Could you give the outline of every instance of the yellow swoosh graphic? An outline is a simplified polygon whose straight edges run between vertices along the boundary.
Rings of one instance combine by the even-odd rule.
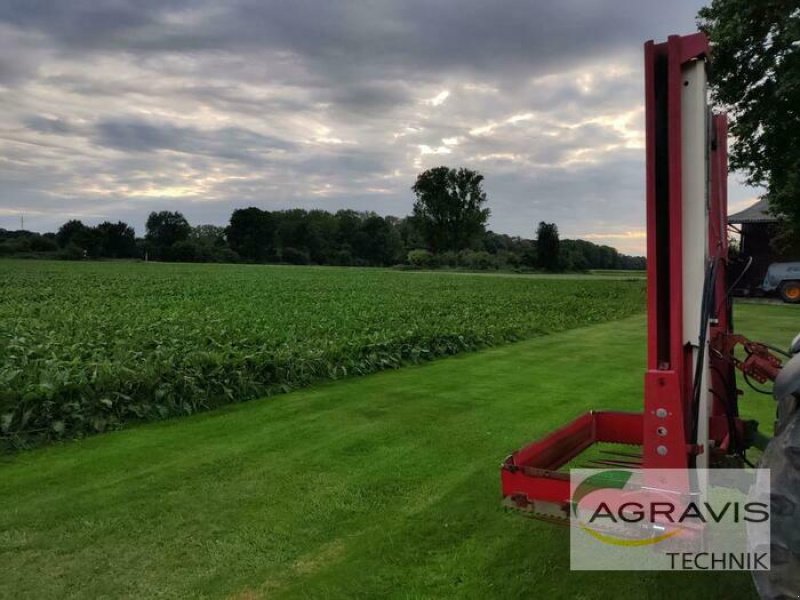
[[[596,539],[605,543],[621,546],[641,546],[655,544],[674,536],[680,533],[680,530],[676,529],[656,537],[638,540],[627,540],[603,534],[596,531],[580,523],[580,528]]]

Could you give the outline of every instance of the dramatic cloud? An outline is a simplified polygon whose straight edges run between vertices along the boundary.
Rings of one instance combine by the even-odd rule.
[[[637,2],[478,0],[333,1],[65,0],[9,0],[0,6],[0,227],[16,227],[22,214],[29,229],[50,230],[68,218],[128,220],[140,233],[149,210],[181,209],[193,223],[224,224],[233,208],[254,205],[269,209],[294,207],[351,208],[404,216],[412,205],[410,187],[418,171],[441,164],[473,167],[485,174],[494,230],[531,237],[538,220],[556,221],[565,235],[584,237],[631,252],[643,252],[643,116],[641,47],[644,40],[693,31],[699,1]],[[737,208],[755,193],[733,183],[731,198]]]

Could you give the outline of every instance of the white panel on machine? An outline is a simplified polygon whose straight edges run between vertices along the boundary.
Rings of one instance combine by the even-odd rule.
[[[694,346],[693,357],[697,356],[701,326],[701,308],[705,275],[708,259],[708,120],[706,65],[704,60],[696,60],[685,65],[682,71],[683,82],[681,107],[682,119],[682,188],[683,288],[683,341]],[[699,411],[698,440],[708,440],[708,421],[710,406],[708,399],[708,350],[701,371],[701,387]],[[697,468],[708,467],[709,447],[697,457]],[[695,365],[694,361],[690,367],[693,373]]]

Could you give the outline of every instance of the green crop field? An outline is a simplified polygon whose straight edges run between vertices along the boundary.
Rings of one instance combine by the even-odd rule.
[[[506,512],[500,507],[498,465],[508,453],[589,409],[641,409],[646,336],[642,314],[619,321],[570,330],[479,352],[345,381],[323,383],[282,396],[6,456],[0,466],[0,598],[225,598],[247,600],[263,598],[493,598],[746,599],[757,598],[748,572],[570,572],[568,530]],[[738,328],[743,334],[785,347],[798,328],[797,306],[737,305]],[[769,433],[775,408],[773,399],[745,390],[741,414],[758,418]]]
[[[626,317],[643,309],[644,282],[610,278],[484,277],[477,275],[415,273],[383,270],[264,266],[142,264],[138,263],[72,263],[0,260],[0,434],[4,446],[18,448],[48,440],[71,438],[118,428],[126,422],[161,419],[297,388],[319,379],[337,379],[590,324]]]

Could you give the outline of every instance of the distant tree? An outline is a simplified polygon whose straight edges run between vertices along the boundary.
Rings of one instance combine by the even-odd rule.
[[[550,223],[540,222],[537,229],[536,250],[538,266],[549,271],[557,271],[560,267],[560,245],[558,229],[556,224]]]
[[[730,131],[736,142],[731,148],[731,168],[746,172],[748,184],[765,186],[771,209],[784,218],[785,229],[781,237],[787,247],[800,241],[800,110],[800,45],[800,9],[797,0],[713,0],[698,13],[698,26],[708,34],[713,45],[713,68],[710,72],[710,81],[714,99],[727,110],[731,122]]]
[[[311,261],[318,264],[332,264],[337,248],[336,240],[338,233],[338,222],[335,215],[323,210],[312,210],[307,213],[306,218],[307,223],[305,244]]]
[[[427,244],[415,218],[413,216],[395,220],[393,224],[400,236],[403,246],[407,249],[424,248]]]
[[[395,264],[402,258],[404,249],[398,232],[389,222],[379,215],[373,214],[365,218],[356,232],[351,243],[354,255],[365,264],[375,266],[385,266]]]
[[[25,230],[17,230],[11,231],[0,228],[0,256],[27,255],[54,255],[59,249],[55,238],[55,234],[49,233],[41,234]]]
[[[416,182],[412,188],[416,196],[413,212],[414,218],[429,248],[434,252],[466,249],[478,243],[485,229],[485,224],[490,214],[490,210],[484,207],[487,199],[482,187],[483,175],[465,168],[453,169],[442,166],[425,171],[418,175]]]
[[[30,250],[37,253],[48,253],[57,251],[58,249],[57,243],[53,240],[43,235],[36,234],[32,234],[29,240],[30,246]]]
[[[173,248],[175,256],[174,260],[188,260],[196,262],[239,262],[242,258],[228,246],[226,227],[207,224],[193,227],[188,240],[179,247],[177,243]]]
[[[510,247],[510,240],[509,236],[498,234],[491,231],[487,231],[483,237],[483,248],[488,252],[494,254],[504,250],[508,250]]]
[[[72,243],[78,246],[85,242],[90,234],[90,228],[85,225],[79,220],[73,220],[68,221],[61,226],[56,234],[56,240],[59,246],[63,248]]]
[[[619,254],[619,262],[617,268],[624,270],[646,270],[646,259],[642,256],[632,256],[621,254]]]
[[[229,225],[226,230],[226,235],[229,247],[243,258],[257,262],[263,262],[270,258],[275,258],[276,254],[275,245],[276,219],[272,214],[255,207],[235,210],[231,216]]]
[[[288,247],[308,255],[308,247],[315,244],[317,240],[310,239],[316,234],[310,224],[308,218],[308,212],[303,209],[293,209],[272,213],[273,217],[276,221],[276,230],[275,245],[279,252]]]
[[[580,242],[581,240],[574,241],[572,240],[561,240],[560,245],[561,264],[563,268],[569,271],[576,271],[581,272],[589,270],[592,266],[586,252],[582,245],[575,242]]]
[[[336,211],[335,216],[337,223],[337,243],[341,246],[346,246],[351,244],[353,239],[361,226],[362,215],[356,211],[348,209]]]
[[[369,265],[389,265],[398,263],[405,254],[403,244],[396,226],[399,220],[386,219],[372,213],[361,213],[350,210],[341,210],[334,214],[321,210],[308,211],[300,209],[269,212],[252,207],[234,211],[226,235],[229,246],[243,257],[257,261],[278,261],[299,264],[308,263],[346,265],[356,264]]]
[[[189,237],[191,231],[191,227],[185,217],[180,212],[162,211],[150,213],[146,223],[146,239],[151,245],[156,257],[164,257],[169,253],[168,249],[178,242],[186,241]]]
[[[99,249],[99,254],[104,257],[115,258],[130,258],[136,256],[137,252],[135,234],[134,229],[122,221],[116,223],[106,222],[101,223],[95,228]]]
[[[63,224],[59,229],[55,236],[55,240],[60,248],[65,248],[68,246],[73,246],[70,253],[72,255],[76,254],[76,248],[82,252],[84,257],[98,258],[103,256],[103,233],[95,227],[88,227],[78,220],[70,220]]]
[[[226,228],[221,226],[206,224],[192,227],[190,233],[189,240],[210,246],[224,246],[226,243]]]

